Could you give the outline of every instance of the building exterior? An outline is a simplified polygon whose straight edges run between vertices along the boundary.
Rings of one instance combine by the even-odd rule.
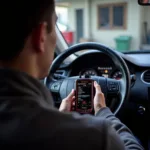
[[[150,6],[139,6],[137,0],[61,0],[61,2],[57,2],[57,6],[60,7],[66,7],[66,8],[68,12],[68,25],[70,30],[74,32],[74,42],[78,42],[82,39],[87,39],[92,41],[96,41],[109,46],[113,48],[115,48],[116,44],[115,39],[119,36],[130,36],[132,37],[131,44],[131,50],[136,50],[140,49],[141,45],[145,43],[146,43],[146,34],[147,36],[149,29],[150,31]]]

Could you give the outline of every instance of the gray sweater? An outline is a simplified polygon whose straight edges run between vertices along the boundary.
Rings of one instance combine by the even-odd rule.
[[[86,115],[81,115],[77,113],[61,113],[54,107],[53,103],[52,98],[48,89],[41,84],[40,82],[24,73],[10,70],[2,70],[1,68],[0,73],[0,148],[3,149],[12,148],[24,150],[29,149],[37,149],[48,150],[52,149],[69,150],[122,150],[126,149],[133,150],[139,150],[143,149],[127,127],[116,118],[112,112],[108,108],[104,108],[99,111],[96,116]]]

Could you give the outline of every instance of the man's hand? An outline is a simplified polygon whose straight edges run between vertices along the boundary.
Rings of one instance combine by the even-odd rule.
[[[104,94],[102,92],[100,87],[97,82],[94,82],[94,85],[96,92],[94,99],[94,105],[95,115],[101,108],[106,107],[106,104]],[[68,96],[67,98],[63,99],[61,105],[59,109],[59,111],[63,112],[67,111],[65,112],[71,111],[71,107],[75,99],[75,92],[73,89],[72,91]]]
[[[59,109],[59,111],[64,112],[70,112],[71,110],[72,103],[74,102],[75,96],[75,92],[73,89],[71,92],[67,97],[68,98],[63,99]]]
[[[106,104],[104,95],[101,90],[101,88],[95,80],[94,85],[96,92],[94,99],[94,105],[95,115],[101,108],[106,107]]]

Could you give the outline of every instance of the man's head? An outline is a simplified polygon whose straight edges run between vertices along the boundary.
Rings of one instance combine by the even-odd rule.
[[[1,36],[2,42],[1,40],[0,59],[0,63],[1,67],[6,67],[20,70],[25,72],[37,78],[41,78],[45,77],[48,73],[49,68],[51,63],[53,59],[53,55],[56,43],[56,36],[55,27],[56,19],[55,8],[55,4],[54,0],[9,0],[4,2],[1,6],[1,11],[3,8],[6,12],[1,13]]]

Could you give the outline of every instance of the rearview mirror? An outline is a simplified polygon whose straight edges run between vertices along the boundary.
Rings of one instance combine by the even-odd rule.
[[[150,5],[150,0],[138,0],[138,3],[141,5]]]

